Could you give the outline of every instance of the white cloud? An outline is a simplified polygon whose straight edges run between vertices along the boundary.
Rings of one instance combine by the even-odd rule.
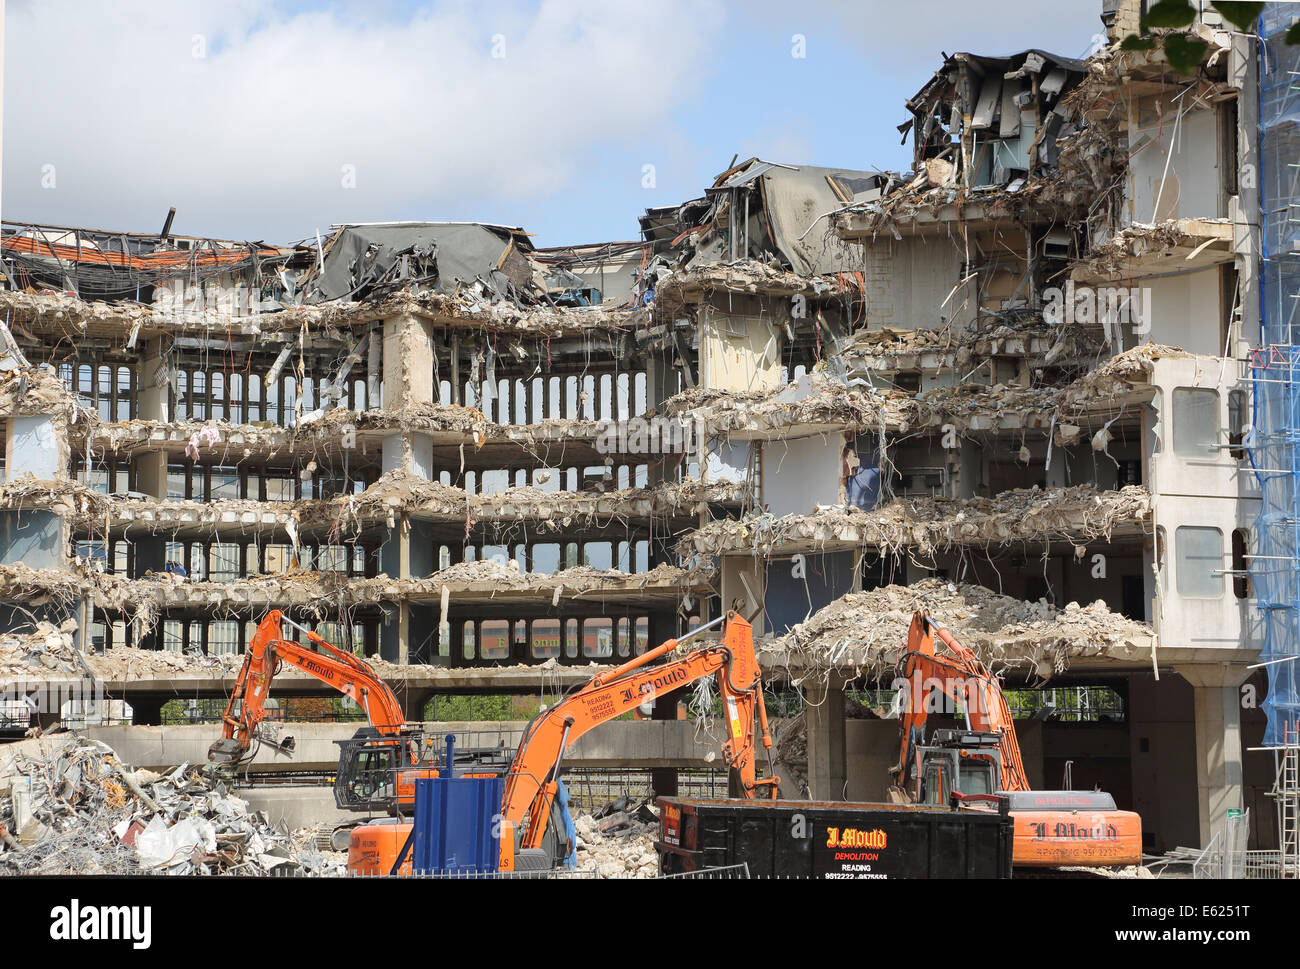
[[[505,218],[515,201],[581,193],[584,156],[596,146],[667,123],[673,109],[693,93],[724,19],[716,5],[680,0],[634,5],[587,0],[543,0],[538,6],[440,3],[415,13],[369,13],[362,6],[288,15],[264,12],[252,1],[162,4],[145,0],[76,4],[9,1],[7,21],[3,206],[6,217],[134,230],[152,229],[172,204],[178,207],[176,231],[286,240],[338,221],[396,218],[474,218],[464,200],[490,198]],[[53,165],[55,188],[40,187],[45,165]],[[505,58],[493,58],[493,35],[503,35]],[[346,166],[353,166],[356,188],[345,188]]]
[[[870,58],[873,69],[917,75],[917,89],[929,78],[928,70],[937,69],[942,62],[940,51],[1003,55],[1034,47],[1068,57],[1081,57],[1092,45],[1092,38],[1103,33],[1101,21],[1102,0],[924,0],[912,3],[895,0],[803,0],[795,6],[783,0],[749,0],[758,21],[779,21],[785,32],[802,31],[808,38],[808,57],[820,56],[827,38],[855,46]]]

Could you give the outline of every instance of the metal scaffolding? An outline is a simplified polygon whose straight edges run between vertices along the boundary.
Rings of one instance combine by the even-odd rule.
[[[1300,48],[1286,45],[1282,37],[1294,18],[1294,5],[1269,3],[1259,22],[1259,145],[1262,242],[1260,343],[1251,356],[1254,407],[1253,430],[1247,442],[1251,461],[1260,485],[1262,505],[1255,529],[1256,547],[1250,570],[1262,618],[1263,648],[1261,657],[1269,676],[1268,694],[1263,705],[1268,719],[1264,745],[1281,748],[1285,735],[1300,728],[1300,695],[1295,658],[1300,652],[1300,434],[1300,244]]]

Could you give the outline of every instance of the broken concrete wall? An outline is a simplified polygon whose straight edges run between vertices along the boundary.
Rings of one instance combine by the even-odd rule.
[[[1127,98],[1129,143],[1131,147],[1127,219],[1133,222],[1156,223],[1183,218],[1219,218],[1227,215],[1227,196],[1221,164],[1220,104],[1205,103],[1193,95],[1182,92]]]

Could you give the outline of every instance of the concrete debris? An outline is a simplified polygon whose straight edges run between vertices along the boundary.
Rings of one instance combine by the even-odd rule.
[[[343,865],[313,850],[303,850],[287,832],[274,829],[261,812],[250,812],[246,801],[231,794],[210,774],[185,764],[166,774],[128,768],[107,744],[71,734],[17,744],[0,764],[0,820],[15,835],[17,847],[0,848],[0,872],[11,874],[125,875],[136,874],[342,875]]]
[[[1108,241],[1091,246],[1087,258],[1076,272],[1076,278],[1106,278],[1130,276],[1138,263],[1148,263],[1163,257],[1176,257],[1172,264],[1183,270],[1187,265],[1189,256],[1194,249],[1197,255],[1207,251],[1221,260],[1232,255],[1233,225],[1230,219],[1172,219],[1157,224],[1131,223],[1113,234]]]
[[[579,870],[595,871],[597,878],[653,878],[659,875],[658,857],[653,844],[658,835],[658,820],[649,823],[638,820],[634,814],[619,812],[599,821],[590,814],[584,813],[576,815],[573,820],[578,837],[577,858]]]
[[[140,679],[165,679],[177,673],[191,674],[204,673],[213,677],[234,678],[244,660],[243,652],[206,655],[196,652],[187,653],[167,650],[150,650],[133,647],[115,646],[102,653],[88,655],[85,660],[98,677],[107,680],[127,683]]]
[[[486,328],[495,332],[553,338],[635,330],[649,323],[647,310],[603,306],[561,308],[545,305],[521,306],[509,301],[494,301],[469,289],[458,293],[400,293],[369,301],[338,300],[312,307],[296,306],[248,315],[234,315],[227,309],[201,307],[171,313],[134,302],[87,301],[66,293],[0,291],[0,315],[31,333],[77,340],[89,337],[105,338],[124,348],[131,339],[188,335],[209,336],[214,329],[224,337],[296,338],[303,333],[315,339],[344,340],[347,332],[405,312],[433,320],[439,325],[471,331]]]
[[[332,538],[352,535],[374,525],[396,526],[399,515],[465,521],[467,530],[479,521],[485,525],[537,518],[536,530],[554,532],[613,518],[646,518],[699,513],[713,503],[741,504],[747,489],[727,482],[704,484],[692,480],[669,482],[653,487],[624,489],[605,493],[550,491],[534,487],[515,487],[499,493],[470,495],[465,491],[401,471],[387,473],[359,494],[322,501],[296,503],[296,516],[305,529],[325,530]]]
[[[1084,401],[1118,396],[1138,385],[1146,384],[1156,359],[1187,358],[1193,356],[1182,349],[1151,343],[1144,343],[1114,356],[1099,365],[1074,381],[1068,389],[1070,398],[1076,401]]]
[[[68,432],[74,453],[79,453],[88,447],[98,453],[126,455],[162,450],[179,453],[196,435],[216,436],[203,455],[226,465],[254,459],[261,461],[309,453],[316,456],[340,455],[345,451],[379,455],[384,437],[396,431],[440,435],[458,444],[462,439],[475,449],[491,444],[513,443],[522,449],[561,446],[567,443],[594,443],[602,428],[597,421],[553,418],[531,424],[498,424],[473,407],[414,403],[401,408],[357,410],[334,408],[288,428],[269,422],[232,423],[224,420],[163,422],[144,420],[105,422],[86,410]]]
[[[947,368],[966,373],[995,356],[1022,357],[1030,367],[1053,363],[1090,364],[1105,353],[1100,326],[1088,329],[1076,326],[1056,327],[1046,325],[1039,310],[1012,309],[995,312],[981,309],[980,320],[964,328],[951,323],[908,330],[888,328],[858,330],[844,343],[841,358],[848,375],[870,382],[880,373],[907,371],[937,372]]]
[[[902,429],[907,427],[913,408],[907,395],[886,390],[850,387],[821,375],[813,375],[772,392],[730,392],[711,390],[690,390],[679,393],[664,403],[665,414],[698,423],[712,434],[726,434],[737,431],[762,433],[804,425],[816,425],[829,429],[841,424],[845,429]]]
[[[91,412],[80,406],[77,397],[70,392],[51,367],[0,370],[0,417],[35,415],[57,418],[63,428],[89,416]]]
[[[972,649],[993,672],[1010,666],[1022,669],[1039,684],[1068,668],[1071,659],[1100,657],[1131,661],[1149,657],[1154,634],[1151,626],[1114,613],[1100,600],[1084,606],[1071,602],[1061,609],[1045,600],[1029,602],[1002,595],[978,585],[955,585],[939,579],[926,579],[909,586],[887,586],[841,597],[763,648],[764,657],[792,668],[835,666],[878,677],[892,669],[905,651],[907,632],[914,611],[921,608],[945,624],[958,641]]]
[[[600,520],[696,515],[712,504],[740,505],[749,494],[746,486],[726,482],[670,481],[657,486],[609,491],[563,492],[523,486],[492,494],[474,494],[402,471],[393,471],[380,477],[362,493],[327,499],[263,502],[251,499],[191,500],[161,500],[132,494],[109,496],[69,480],[47,481],[24,474],[0,487],[0,509],[43,508],[65,516],[76,531],[90,534],[129,528],[134,534],[174,534],[181,530],[226,538],[247,534],[276,535],[280,540],[312,537],[338,543],[370,527],[396,527],[402,513],[417,518],[485,525],[539,518],[537,529],[554,532]]]
[[[857,282],[849,275],[808,276],[753,260],[727,265],[699,265],[666,273],[654,291],[655,309],[661,313],[697,304],[713,294],[750,294],[788,299],[798,296],[821,299],[851,295],[858,292]]]
[[[1137,485],[1116,490],[1100,490],[1088,484],[1071,487],[1014,489],[989,497],[958,499],[926,497],[897,498],[869,511],[821,505],[814,514],[779,516],[764,514],[742,519],[715,520],[683,538],[677,546],[682,553],[701,557],[738,552],[769,556],[808,550],[828,550],[861,547],[914,550],[924,555],[955,546],[1061,541],[1083,543],[1121,532],[1140,533],[1149,526],[1151,503],[1149,491]]]
[[[0,679],[42,676],[63,673],[79,675],[86,671],[85,659],[75,645],[74,634],[77,626],[74,620],[68,620],[58,627],[47,621],[41,620],[26,629],[19,627],[0,633]]]

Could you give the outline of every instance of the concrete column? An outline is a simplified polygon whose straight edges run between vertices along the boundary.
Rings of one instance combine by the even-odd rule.
[[[833,677],[829,682],[807,685],[806,690],[807,771],[810,796],[813,800],[834,801],[845,801],[846,767],[846,748],[843,683]]]
[[[434,348],[432,322],[410,313],[400,313],[383,321],[383,364],[384,410],[398,410],[420,403],[435,403],[436,389],[433,382],[433,366]]]
[[[1228,216],[1233,220],[1235,264],[1239,274],[1241,327],[1236,337],[1241,343],[1253,345],[1260,341],[1259,269],[1260,237],[1260,212],[1258,132],[1259,117],[1257,45],[1250,36],[1233,34],[1228,61],[1229,83],[1239,88],[1237,136],[1238,164],[1237,195],[1229,204]]]
[[[659,612],[648,616],[648,648],[652,648],[674,636],[676,624],[675,614]],[[652,797],[663,796],[677,796],[679,789],[679,773],[676,767],[651,768]],[[652,707],[651,716],[652,721],[676,721],[677,710],[683,691],[675,691],[667,694],[656,696]]]
[[[153,339],[145,344],[138,379],[137,415],[139,419],[162,422],[169,420],[168,403],[169,387],[165,380],[159,387],[160,374],[165,366],[161,339]],[[136,490],[162,501],[167,499],[167,454],[162,451],[144,451],[132,457]],[[148,571],[161,571],[165,569],[165,539],[161,536],[143,536],[132,540],[135,550],[135,578],[141,577]]]
[[[1214,664],[1179,667],[1178,672],[1192,684],[1194,692],[1194,726],[1197,778],[1197,808],[1201,846],[1207,846],[1217,832],[1222,831],[1229,812],[1243,808],[1243,784],[1240,686],[1249,674],[1242,665]]]
[[[383,380],[383,409],[396,410],[437,402],[437,387],[433,378],[434,347],[432,322],[410,313],[400,313],[384,320],[382,344]],[[427,525],[412,523],[406,515],[402,515],[397,533],[390,536],[381,550],[380,560],[384,573],[391,577],[403,579],[431,574],[432,542]],[[417,610],[405,598],[399,602],[396,622],[385,624],[381,630],[380,654],[385,659],[403,664],[410,662],[413,641],[418,644],[426,637],[428,622],[427,609]],[[384,438],[382,468],[385,473],[399,470],[428,479],[435,477],[432,459],[432,437],[425,434],[404,432],[390,435]]]

